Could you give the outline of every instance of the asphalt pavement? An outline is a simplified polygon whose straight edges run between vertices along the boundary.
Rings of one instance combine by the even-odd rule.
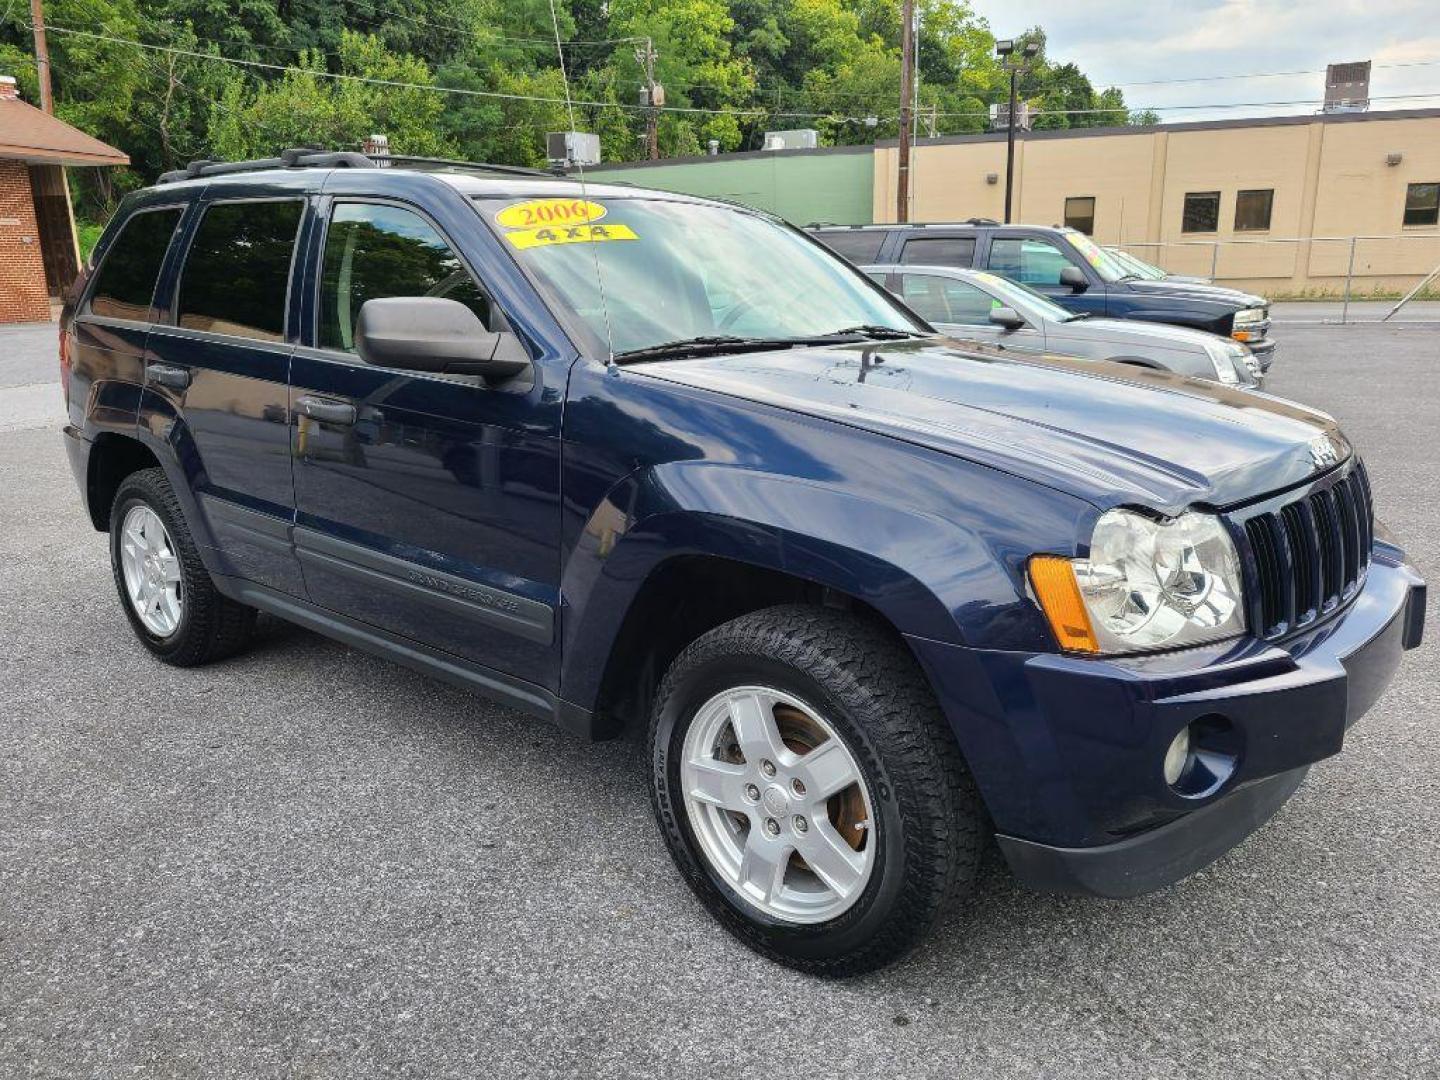
[[[0,331],[0,1077],[761,1077],[1434,1077],[1440,1074],[1440,707],[1436,635],[1406,660],[1389,692],[1271,824],[1206,871],[1150,897],[1113,903],[1023,893],[992,858],[977,896],[910,960],[873,976],[837,983],[804,977],[753,956],[712,922],[674,873],[649,813],[644,756],[635,740],[589,745],[483,700],[269,620],[256,647],[233,661],[187,672],[157,664],[133,641],[113,591],[104,538],[89,528],[59,443],[52,326]],[[1385,520],[1432,582],[1439,582],[1440,327],[1285,327],[1271,389],[1335,413],[1366,456]]]

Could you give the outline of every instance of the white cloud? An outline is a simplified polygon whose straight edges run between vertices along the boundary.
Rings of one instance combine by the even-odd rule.
[[[1440,37],[1435,36],[1435,0],[1328,0],[1319,4],[1297,0],[1119,0],[1083,3],[1052,0],[971,0],[1000,37],[1040,24],[1047,32],[1051,58],[1076,62],[1098,86],[1121,85],[1131,106],[1160,108],[1166,121],[1312,112],[1314,104],[1266,105],[1249,108],[1224,108],[1238,103],[1315,102],[1323,97],[1324,67],[1333,61],[1374,60],[1371,91],[1376,100],[1397,94],[1426,96],[1375,102],[1373,108],[1404,108],[1440,105]],[[1306,73],[1247,79],[1215,77],[1297,71]],[[1193,78],[1201,81],[1178,83],[1169,80]]]

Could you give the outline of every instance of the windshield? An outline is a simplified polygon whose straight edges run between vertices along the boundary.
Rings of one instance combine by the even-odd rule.
[[[761,215],[737,209],[648,197],[592,199],[477,199],[477,204],[523,265],[617,354],[698,337],[805,338],[863,325],[914,332],[927,330],[849,264],[796,232]]]
[[[1105,282],[1111,283],[1136,275],[1113,255],[1102,248],[1089,237],[1077,231],[1071,231],[1066,234],[1070,242],[1095,270]]]
[[[1124,250],[1107,248],[1107,253],[1144,280],[1159,280],[1165,278],[1165,271]]]

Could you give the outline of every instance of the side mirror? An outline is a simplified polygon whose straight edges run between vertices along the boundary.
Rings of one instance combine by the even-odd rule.
[[[1059,278],[1059,284],[1070,287],[1076,293],[1087,291],[1089,282],[1084,273],[1078,266],[1068,265],[1060,269]]]
[[[374,366],[438,373],[477,375],[489,381],[498,381],[518,375],[530,366],[529,358],[513,333],[487,330],[473,311],[457,301],[433,297],[393,297],[368,300],[361,308],[355,330],[355,347],[362,360]]]
[[[989,315],[990,322],[1010,331],[1021,329],[1027,325],[1026,321],[1014,308],[1007,306],[991,307]]]

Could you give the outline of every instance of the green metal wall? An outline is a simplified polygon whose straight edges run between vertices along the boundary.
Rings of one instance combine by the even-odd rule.
[[[873,210],[873,162],[869,147],[860,152],[788,151],[683,159],[668,163],[587,168],[587,178],[730,200],[775,213],[797,225],[821,222],[840,224],[870,224]]]

